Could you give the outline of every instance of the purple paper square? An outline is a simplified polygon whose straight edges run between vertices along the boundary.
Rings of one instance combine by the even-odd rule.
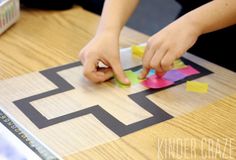
[[[171,81],[175,82],[179,80],[183,79],[187,76],[186,75],[182,73],[177,70],[171,70],[169,71],[165,74],[163,78],[168,80]]]

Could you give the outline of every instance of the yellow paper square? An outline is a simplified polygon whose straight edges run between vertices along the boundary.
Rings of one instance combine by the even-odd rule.
[[[186,91],[201,93],[207,93],[208,91],[208,85],[207,83],[203,83],[195,81],[187,81],[186,86]]]
[[[131,45],[132,54],[139,57],[143,57],[145,49],[145,46],[139,46],[133,45],[132,47]]]

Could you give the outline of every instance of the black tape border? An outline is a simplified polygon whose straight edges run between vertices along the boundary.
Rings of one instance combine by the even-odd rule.
[[[162,109],[147,98],[148,95],[156,93],[160,91],[177,85],[182,84],[189,80],[192,80],[214,73],[209,70],[184,58],[181,58],[186,65],[190,65],[194,68],[201,72],[199,74],[193,75],[179,81],[178,81],[173,85],[160,89],[149,89],[133,94],[127,96],[131,99],[146,111],[150,112],[153,116],[149,118],[127,125],[124,124],[114,117],[100,106],[99,105],[91,106],[85,109],[57,117],[52,119],[48,119],[44,116],[31,105],[31,102],[42,99],[46,97],[51,96],[71,90],[76,89],[71,85],[58,74],[59,71],[61,71],[82,65],[80,62],[76,62],[53,68],[39,72],[50,81],[58,87],[58,88],[42,93],[21,99],[13,102],[39,129],[41,129],[63,122],[76,118],[89,114],[93,114],[96,118],[112,131],[116,134],[121,137],[139,130],[147,127],[173,118],[173,116],[169,114]],[[133,71],[139,70],[142,66],[136,66],[138,67],[129,68]]]

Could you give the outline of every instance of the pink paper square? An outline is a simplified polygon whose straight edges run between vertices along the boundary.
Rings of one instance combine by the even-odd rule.
[[[184,68],[178,69],[178,71],[186,75],[187,76],[196,75],[194,74],[198,74],[201,73],[192,67],[188,65],[188,66]]]
[[[153,75],[147,78],[147,79],[142,82],[142,83],[145,87],[154,89],[163,88],[171,85],[174,84],[173,82],[162,78],[160,78],[156,75]]]

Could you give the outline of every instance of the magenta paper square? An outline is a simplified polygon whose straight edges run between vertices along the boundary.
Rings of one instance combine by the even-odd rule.
[[[163,78],[159,78],[157,75],[153,75],[147,78],[147,79],[142,82],[142,83],[145,87],[154,89],[163,88],[171,85],[175,83],[174,82],[167,80]]]

